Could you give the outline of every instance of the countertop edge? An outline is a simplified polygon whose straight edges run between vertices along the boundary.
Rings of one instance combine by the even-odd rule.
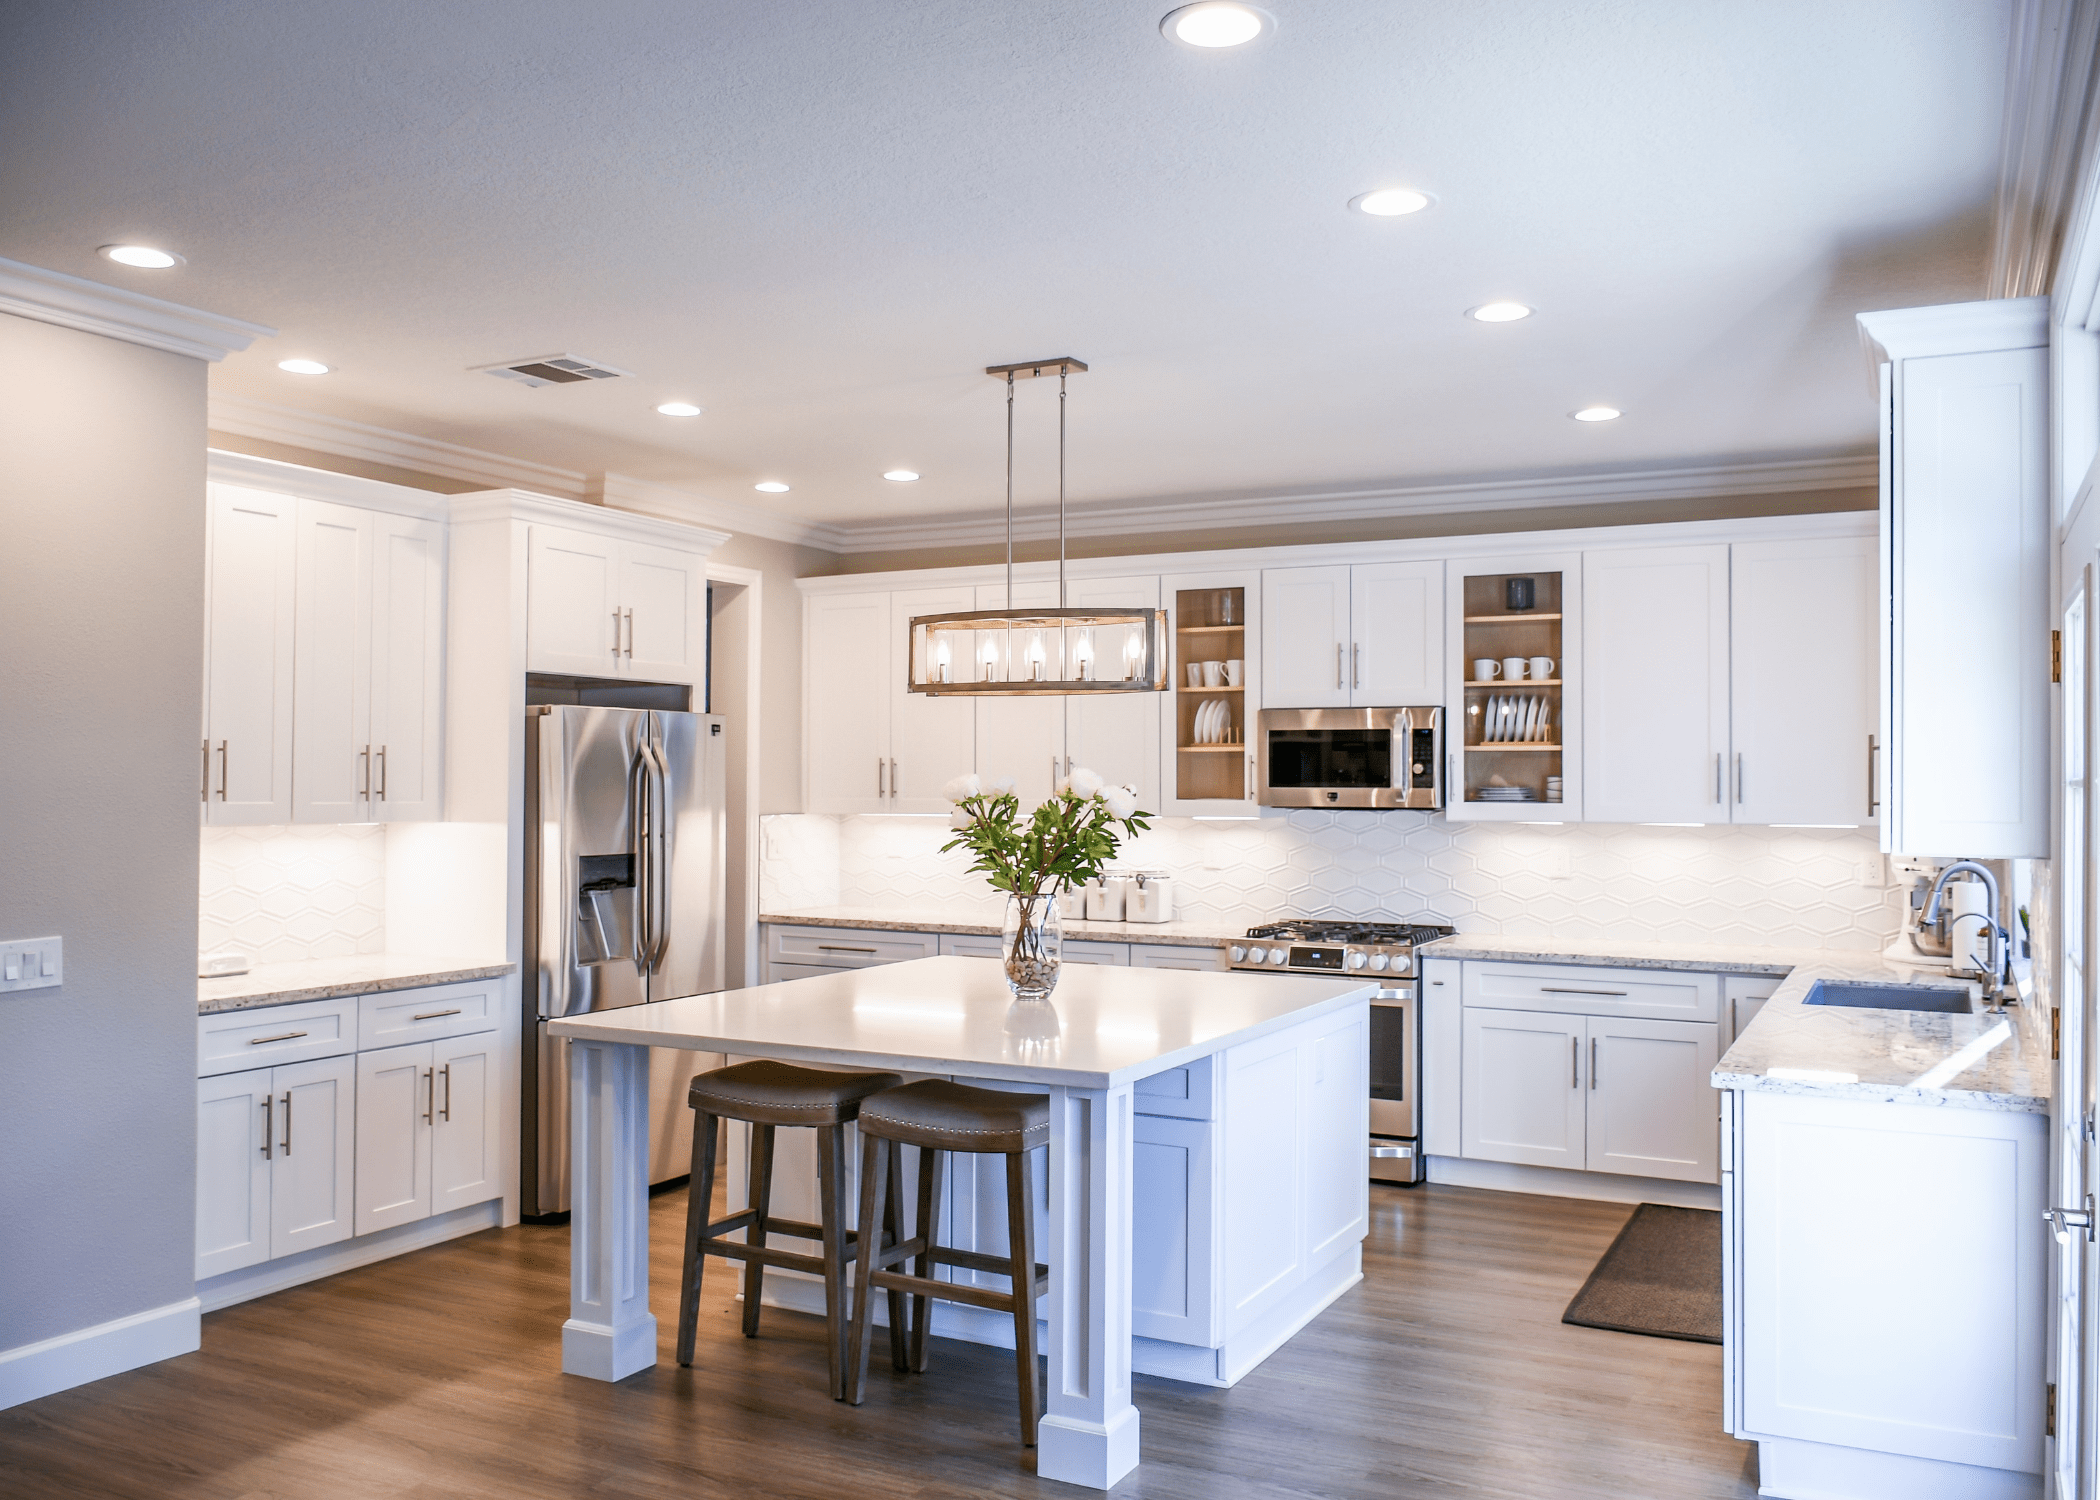
[[[868,916],[836,915],[836,909],[827,909],[823,914],[765,913],[756,918],[760,926],[798,926],[997,937],[1002,931],[998,923],[916,919],[873,911]],[[1108,923],[1070,919],[1061,923],[1065,939],[1136,943],[1192,947],[1216,947],[1244,937],[1244,929],[1215,933],[1191,933],[1172,930],[1184,924]]]
[[[325,999],[344,998],[500,977],[516,972],[517,964],[506,961],[489,964],[438,968],[415,973],[329,983],[312,983],[246,995],[197,1000],[199,1016]]]
[[[1843,1083],[1828,1081],[1776,1078],[1763,1074],[1734,1072],[1716,1068],[1710,1078],[1715,1089],[1725,1091],[1767,1093],[1987,1112],[2048,1114],[2051,1100],[2030,1095],[1982,1090],[1924,1089],[1873,1082]]]

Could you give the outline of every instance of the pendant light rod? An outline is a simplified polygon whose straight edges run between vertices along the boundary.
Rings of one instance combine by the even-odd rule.
[[[1014,531],[1013,484],[1014,448],[1014,385],[1017,378],[1035,378],[1056,374],[1059,379],[1058,519],[1059,533],[1059,608],[1065,608],[1067,592],[1065,578],[1066,556],[1065,434],[1066,384],[1069,372],[1087,372],[1088,364],[1073,357],[1065,356],[986,367],[985,374],[1005,379],[1007,389],[1006,542],[1006,571],[1007,609],[1013,609],[1013,555]]]
[[[1058,495],[1059,551],[1058,572],[1060,609],[1066,608],[1066,498],[1065,494],[1066,458],[1065,424],[1066,406],[1066,372],[1060,368],[1059,405]]]
[[[1006,517],[1006,607],[1010,612],[1013,607],[1013,566],[1014,532],[1013,487],[1014,457],[1014,374],[1010,370],[1006,376],[1007,391],[1006,404],[1007,429],[1006,480],[1005,509]]]

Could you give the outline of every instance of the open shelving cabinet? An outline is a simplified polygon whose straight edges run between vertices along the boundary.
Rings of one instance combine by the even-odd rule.
[[[1170,689],[1166,709],[1165,812],[1184,815],[1253,815],[1259,811],[1253,784],[1250,704],[1258,704],[1259,608],[1258,575],[1251,573],[1170,576],[1162,581],[1172,640]],[[1198,716],[1212,703],[1223,703],[1223,740],[1198,743]],[[1241,662],[1241,682],[1211,685],[1202,681],[1203,663]],[[1189,683],[1189,667],[1198,668],[1198,683]]]
[[[1447,815],[1459,820],[1572,821],[1580,818],[1580,702],[1575,677],[1579,673],[1580,557],[1569,554],[1454,561],[1448,565],[1447,592],[1450,700],[1447,704]],[[1474,665],[1480,658],[1501,662],[1512,657],[1553,659],[1552,675],[1517,680],[1477,677]],[[1532,800],[1489,800],[1482,789],[1493,786],[1525,788]],[[1529,580],[1530,607],[1511,608],[1511,583]],[[1550,800],[1553,778],[1558,780],[1559,801]]]

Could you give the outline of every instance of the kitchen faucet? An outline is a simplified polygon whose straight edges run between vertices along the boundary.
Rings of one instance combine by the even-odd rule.
[[[1985,917],[1985,932],[1989,939],[1988,990],[1995,1010],[2003,1005],[2003,978],[2011,943],[2010,934],[1997,920],[1999,905],[1999,890],[1995,874],[1980,862],[1960,859],[1946,867],[1934,881],[1922,920],[1926,926],[1938,922],[1945,887],[1954,875],[1965,872],[1972,873],[1981,879],[1986,889],[1988,905]]]

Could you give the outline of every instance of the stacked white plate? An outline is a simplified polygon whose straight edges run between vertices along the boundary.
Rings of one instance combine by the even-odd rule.
[[[1225,744],[1231,725],[1229,703],[1223,700],[1211,700],[1200,705],[1195,716],[1193,727],[1194,744]]]
[[[1539,800],[1535,789],[1523,786],[1500,786],[1490,785],[1478,788],[1476,800],[1491,802],[1530,802]]]
[[[1542,695],[1493,695],[1486,700],[1481,735],[1481,743],[1552,742],[1552,706]]]

